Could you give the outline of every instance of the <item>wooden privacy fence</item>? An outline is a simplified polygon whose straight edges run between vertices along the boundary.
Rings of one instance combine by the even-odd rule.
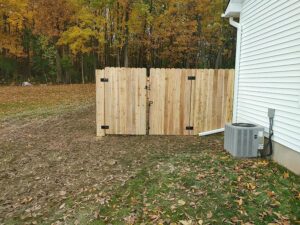
[[[195,135],[201,132],[222,128],[227,122],[231,122],[232,116],[234,75],[234,70],[167,69],[151,69],[149,77],[147,79],[146,69],[128,68],[105,68],[105,70],[97,70],[96,75],[97,107],[97,136],[103,136],[106,134],[117,134],[144,135],[148,133],[151,135]]]

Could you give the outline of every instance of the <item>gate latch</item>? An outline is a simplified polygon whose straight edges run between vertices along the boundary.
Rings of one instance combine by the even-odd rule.
[[[186,130],[194,130],[194,127],[192,126],[188,126],[187,125]]]

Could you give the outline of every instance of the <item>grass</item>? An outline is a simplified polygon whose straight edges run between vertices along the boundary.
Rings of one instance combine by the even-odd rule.
[[[94,85],[64,85],[60,86],[34,87],[0,87],[0,120],[6,120],[8,125],[13,125],[14,119],[32,119],[59,113],[65,116],[53,119],[44,124],[38,122],[17,132],[14,125],[9,131],[6,138],[1,139],[0,150],[3,159],[0,163],[1,176],[0,183],[3,190],[0,195],[0,215],[0,224],[49,224],[179,224],[186,225],[201,224],[300,224],[300,178],[275,163],[261,159],[249,160],[235,160],[223,150],[223,135],[218,135],[205,138],[190,137],[106,137],[100,140],[95,139],[94,113]],[[65,187],[66,181],[76,181],[77,185]],[[46,197],[38,197],[44,190],[48,193]],[[90,108],[77,111],[81,106]],[[29,196],[31,201],[22,201]],[[64,195],[59,192],[66,189]],[[1,213],[1,209],[9,214]],[[111,163],[111,159],[117,161]],[[17,180],[13,184],[12,179]]]
[[[281,224],[293,224],[300,223],[300,181],[298,177],[288,172],[283,168],[273,163],[262,160],[235,160],[222,151],[206,150],[200,153],[180,153],[173,156],[156,158],[148,165],[141,169],[135,178],[131,180],[123,187],[116,189],[108,204],[99,208],[101,218],[94,220],[91,224],[194,224],[266,224],[270,223]]]
[[[78,107],[80,103],[80,105],[85,106],[90,103],[94,103],[95,99],[95,85],[91,84],[86,85],[75,85],[43,86],[21,87],[0,87],[0,120],[23,118],[52,115],[72,110],[74,107]]]

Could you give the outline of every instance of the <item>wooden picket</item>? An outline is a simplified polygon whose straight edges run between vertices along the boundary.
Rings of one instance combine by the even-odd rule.
[[[196,135],[202,132],[216,129],[223,128],[226,122],[230,122],[232,117],[233,90],[234,70],[211,70],[181,69],[151,69],[150,76],[150,99],[151,103],[149,119],[150,129],[149,131],[150,135]]]
[[[146,135],[146,110],[147,102],[146,95],[147,90],[145,89],[147,77],[146,74],[146,69],[130,68],[105,68],[104,72],[97,72],[103,75],[101,76],[98,75],[97,79],[98,85],[97,89],[101,88],[101,85],[104,85],[104,95],[102,89],[97,92],[97,105],[102,104],[96,108],[101,111],[97,114],[97,126],[98,136],[103,136],[103,133],[107,134],[128,135]],[[101,106],[105,108],[103,113]]]
[[[182,69],[150,69],[150,75],[149,82],[147,82],[146,69],[128,68],[105,68],[105,70],[100,70],[96,71],[97,114],[96,118],[97,122],[97,136],[103,136],[107,134],[138,135],[145,135],[149,125],[149,135],[196,135],[202,132],[223,128],[226,122],[231,122],[232,117],[233,99],[234,70]],[[149,112],[146,111],[149,104]]]
[[[193,134],[195,135],[203,132],[217,129],[224,128],[225,123],[231,122],[232,118],[233,99],[234,83],[234,70],[196,70],[195,80],[192,84],[191,111],[190,126],[193,126]]]
[[[191,81],[187,79],[191,74],[192,70],[180,69],[150,69],[150,99],[151,103],[150,108],[149,122],[150,126],[149,135],[187,135],[191,134],[191,131],[187,130],[185,126],[189,126],[191,95]]]

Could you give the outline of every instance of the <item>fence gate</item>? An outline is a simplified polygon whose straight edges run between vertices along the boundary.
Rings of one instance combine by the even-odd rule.
[[[96,85],[97,99],[97,136],[104,136],[105,134],[130,135],[146,135],[146,114],[147,98],[146,82],[147,78],[146,73],[146,69],[130,68],[107,68],[104,70],[98,70],[97,73]]]
[[[151,69],[150,76],[150,107],[149,120],[150,128],[149,133],[152,135],[196,135],[202,132],[222,128],[226,122],[231,122],[232,114],[232,109],[234,70],[222,70],[170,69]]]
[[[216,129],[223,128],[226,122],[231,122],[232,116],[234,75],[234,70],[165,69],[151,69],[149,82],[147,80],[146,69],[128,68],[105,68],[105,70],[97,70],[96,80],[97,104],[97,136],[103,136],[106,134],[141,135],[145,135],[149,127],[149,135],[196,135],[199,133]]]

